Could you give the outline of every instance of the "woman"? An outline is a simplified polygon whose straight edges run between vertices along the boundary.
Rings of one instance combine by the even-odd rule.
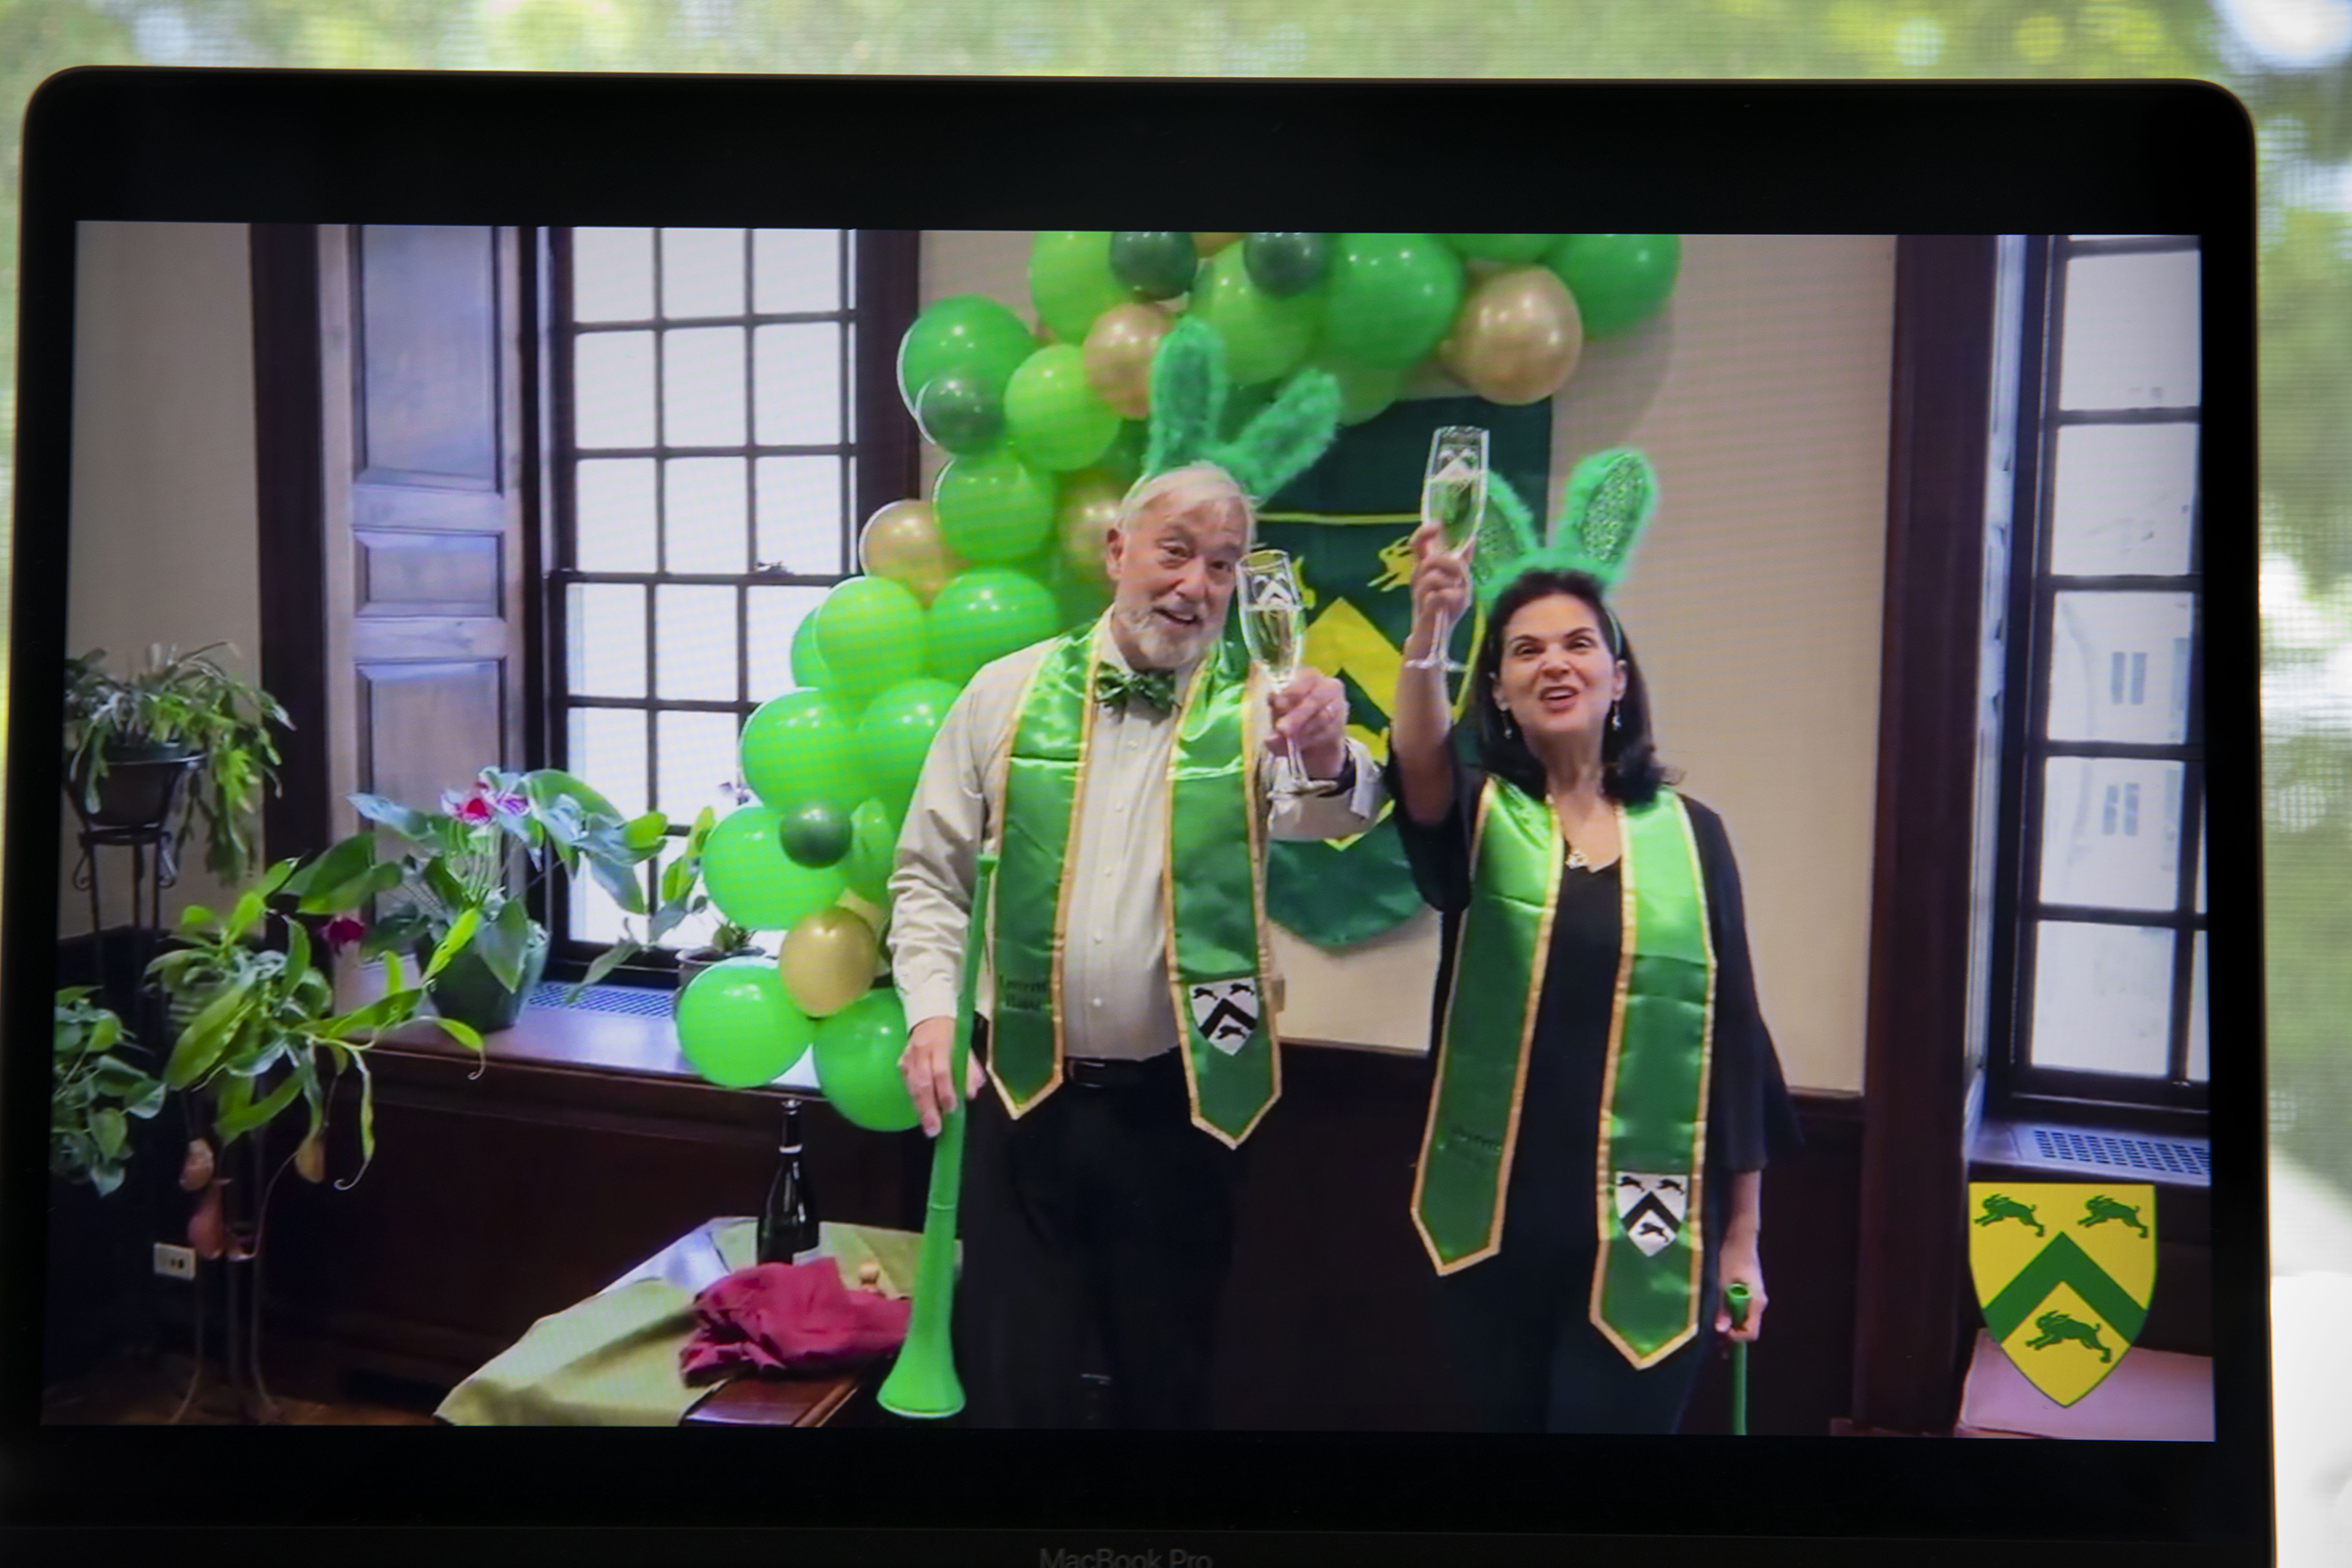
[[[1445,913],[1431,1112],[1415,1186],[1414,1221],[1438,1270],[1440,1313],[1466,1388],[1494,1430],[1669,1433],[1677,1428],[1711,1331],[1751,1341],[1760,1333],[1767,1301],[1759,1253],[1760,1173],[1769,1154],[1796,1141],[1785,1084],[1755,996],[1736,867],[1719,817],[1672,791],[1652,746],[1646,693],[1632,653],[1595,576],[1535,560],[1502,587],[1470,683],[1478,763],[1454,746],[1442,669],[1413,667],[1470,605],[1469,572],[1426,526],[1414,536],[1413,623],[1394,713],[1389,780],[1405,845],[1422,897]],[[1739,1325],[1721,1303],[1727,1283],[1746,1286],[1751,1308]]]

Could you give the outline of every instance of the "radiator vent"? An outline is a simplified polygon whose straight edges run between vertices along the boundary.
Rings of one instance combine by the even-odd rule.
[[[2154,1177],[2185,1178],[2201,1181],[2210,1180],[2210,1147],[2201,1141],[2111,1134],[2037,1126],[2019,1131],[2030,1133],[2032,1153],[2042,1162],[2111,1173],[2133,1173]]]
[[[670,990],[600,984],[587,987],[576,1000],[566,1000],[573,987],[567,982],[543,981],[532,990],[527,1000],[530,1006],[571,1008],[628,1016],[667,1018],[673,1014],[675,992]]]

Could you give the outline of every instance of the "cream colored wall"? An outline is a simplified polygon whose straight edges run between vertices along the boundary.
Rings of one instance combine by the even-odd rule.
[[[187,650],[221,640],[235,644],[230,667],[249,677],[258,675],[260,622],[248,230],[243,225],[86,222],[78,228],[68,650],[106,649],[110,668],[127,672],[158,641]],[[222,891],[200,867],[200,847],[190,845],[192,865],[165,895],[166,920],[189,902],[217,905]],[[88,897],[66,885],[74,855],[68,810],[59,915],[61,934],[89,929]],[[108,926],[129,920],[128,867],[122,850],[103,851]]]
[[[1555,407],[1552,503],[1575,460],[1606,445],[1638,444],[1657,466],[1664,500],[1618,603],[1652,688],[1661,754],[1684,771],[1686,787],[1725,817],[1740,859],[1762,1004],[1792,1086],[1853,1093],[1862,1087],[1895,245],[1890,237],[1689,236],[1674,303],[1661,318],[1625,339],[1592,344]],[[1424,1050],[1437,954],[1436,918],[1425,914],[1387,938],[1338,955],[1280,936],[1279,956],[1289,983],[1281,1026],[1288,1037],[1411,1051]],[[923,235],[923,297],[980,292],[1027,312],[1025,233],[947,231]]]

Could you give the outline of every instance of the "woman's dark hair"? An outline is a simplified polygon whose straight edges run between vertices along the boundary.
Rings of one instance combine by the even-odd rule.
[[[1564,594],[1591,607],[1613,656],[1627,665],[1627,687],[1618,705],[1618,722],[1603,730],[1603,790],[1609,798],[1629,805],[1645,805],[1674,777],[1656,756],[1645,682],[1628,638],[1606,604],[1600,583],[1585,573],[1540,569],[1527,572],[1503,590],[1491,608],[1470,681],[1470,705],[1475,718],[1474,732],[1481,766],[1540,800],[1548,795],[1547,772],[1516,727],[1509,727],[1494,694],[1502,661],[1504,630],[1518,610],[1537,600]]]

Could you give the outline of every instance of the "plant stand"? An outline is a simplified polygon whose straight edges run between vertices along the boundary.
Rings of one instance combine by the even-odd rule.
[[[283,1424],[286,1413],[267,1389],[261,1369],[262,1318],[260,1247],[268,1193],[262,1175],[266,1164],[260,1132],[245,1138],[250,1193],[251,1213],[227,1222],[228,1249],[219,1260],[199,1260],[193,1338],[195,1360],[190,1385],[171,1420],[177,1424],[194,1408],[211,1421],[252,1425]],[[207,1300],[215,1293],[215,1278],[221,1300],[225,1366],[216,1377],[208,1375],[205,1329]]]
[[[119,1009],[140,1039],[161,1040],[165,1020],[145,985],[146,967],[164,930],[162,893],[176,884],[179,869],[170,828],[185,781],[201,758],[194,756],[170,762],[126,764],[125,768],[168,769],[161,790],[161,808],[151,820],[131,823],[108,821],[92,816],[79,791],[69,786],[66,794],[77,818],[80,855],[71,875],[71,887],[88,895],[92,936],[103,947],[105,930],[99,850],[128,850],[132,895],[130,934],[132,994]]]

